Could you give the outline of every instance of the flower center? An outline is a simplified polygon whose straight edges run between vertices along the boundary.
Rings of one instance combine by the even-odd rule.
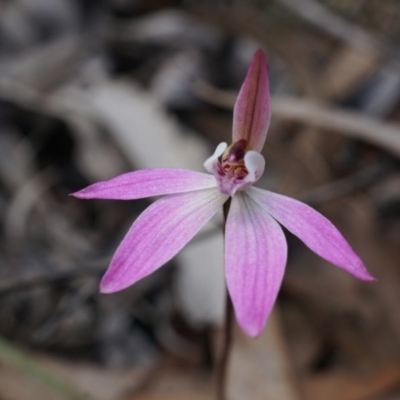
[[[214,175],[217,181],[218,188],[221,193],[232,196],[239,190],[244,190],[256,182],[261,176],[264,170],[265,164],[265,160],[261,154],[249,148],[248,142],[243,138],[231,144],[228,148],[226,143],[220,143],[217,147],[213,155],[205,161],[204,166],[206,170]]]
[[[233,143],[227,148],[222,156],[220,166],[220,174],[224,175],[238,179],[243,179],[248,173],[245,164],[244,159],[246,152],[248,149],[248,142],[244,139],[242,139],[234,143]]]

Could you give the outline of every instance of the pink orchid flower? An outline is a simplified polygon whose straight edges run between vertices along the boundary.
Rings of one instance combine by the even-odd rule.
[[[260,334],[272,309],[282,282],[287,258],[287,243],[280,224],[294,234],[318,255],[362,280],[369,281],[375,280],[337,229],[323,216],[307,205],[288,197],[251,186],[263,175],[265,161],[261,154],[270,121],[270,101],[266,57],[260,49],[254,56],[234,107],[232,144],[221,143],[204,165],[209,174],[177,169],[147,169],[127,173],[110,180],[94,184],[72,195],[82,199],[98,198],[128,200],[163,195],[168,195],[153,203],[136,220],[118,248],[101,282],[101,292],[111,293],[124,289],[153,272],[175,256],[222,207],[230,197],[231,202],[225,225],[225,263],[227,287],[233,303],[238,322],[247,335],[254,337]]]

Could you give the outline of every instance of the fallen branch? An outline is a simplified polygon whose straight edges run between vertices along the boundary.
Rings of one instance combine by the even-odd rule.
[[[381,53],[387,50],[387,46],[376,38],[369,32],[354,23],[348,21],[319,3],[313,0],[277,0],[278,2],[299,15],[307,21],[318,27],[333,36],[341,40],[351,46],[363,51],[374,53]]]
[[[386,123],[359,113],[331,107],[307,100],[303,100],[292,98],[274,98],[272,104],[272,112],[275,117],[287,120],[308,124],[315,127],[336,132],[371,143],[384,149],[393,155],[400,157],[400,126],[396,124]]]
[[[291,97],[273,97],[271,102],[272,110],[272,114],[274,118],[301,123],[318,128],[339,133],[354,138],[362,140],[382,148],[397,157],[400,157],[400,125],[383,122],[356,112],[335,108],[313,101]],[[203,82],[196,82],[193,89],[196,94],[205,101],[223,108],[232,109],[237,95],[236,93],[224,91],[213,87]]]

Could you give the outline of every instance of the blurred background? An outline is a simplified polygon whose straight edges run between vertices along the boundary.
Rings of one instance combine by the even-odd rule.
[[[258,186],[303,200],[333,220],[379,282],[362,283],[314,255],[290,233],[288,270],[274,311],[261,338],[248,340],[236,327],[228,375],[228,400],[400,400],[400,5],[398,0],[203,0],[4,0],[0,2],[0,400],[90,399],[95,400],[205,400],[214,398],[214,376],[221,344],[224,307],[223,248],[220,217],[210,224],[167,266],[125,291],[112,295],[100,295],[97,287],[114,251],[133,221],[152,201],[81,201],[67,195],[92,183],[132,170],[151,167],[179,167],[202,171],[202,164],[220,141],[230,142],[233,103],[254,52],[261,47],[267,52],[272,95],[272,122],[265,147],[266,171]]]

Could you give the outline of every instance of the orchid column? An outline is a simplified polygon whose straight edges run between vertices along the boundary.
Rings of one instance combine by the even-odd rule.
[[[308,206],[291,198],[253,187],[264,171],[265,161],[260,153],[265,141],[270,120],[270,101],[266,58],[260,49],[254,56],[234,107],[232,144],[221,143],[204,165],[209,174],[177,169],[150,169],[131,172],[107,181],[96,183],[72,195],[84,199],[94,198],[128,200],[163,195],[167,195],[150,206],[138,217],[119,246],[101,283],[101,292],[111,293],[124,289],[156,270],[176,255],[191,239],[223,206],[231,198],[231,204],[226,218],[225,235],[225,268],[228,291],[232,301],[238,323],[247,335],[254,337],[260,334],[276,299],[283,277],[287,255],[287,244],[280,223],[298,237],[315,253],[360,279],[370,281],[374,279],[337,229],[323,216]]]

